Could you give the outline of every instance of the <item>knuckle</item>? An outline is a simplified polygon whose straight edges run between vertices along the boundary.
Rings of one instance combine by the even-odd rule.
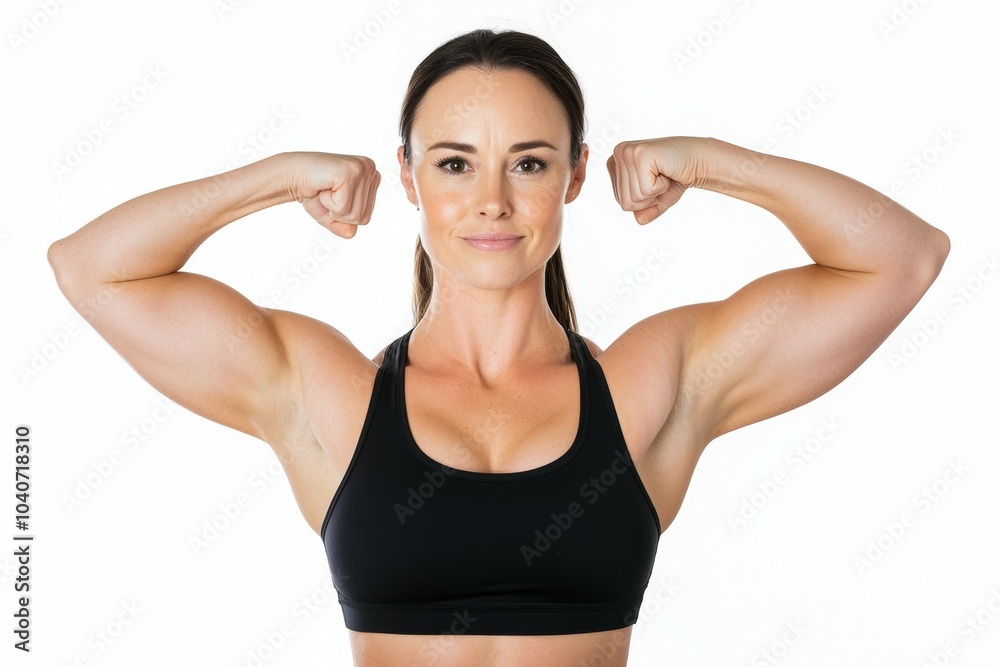
[[[352,180],[356,180],[359,175],[363,172],[363,166],[358,159],[353,157],[346,162],[346,171]]]
[[[365,176],[370,177],[375,170],[375,164],[370,158],[363,156],[359,156],[356,161],[357,171],[357,176],[360,177]]]

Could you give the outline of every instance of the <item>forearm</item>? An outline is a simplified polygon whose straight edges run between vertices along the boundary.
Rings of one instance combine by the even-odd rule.
[[[701,143],[702,173],[696,186],[729,195],[759,206],[771,212],[788,228],[810,257],[819,265],[849,271],[898,275],[914,270],[927,270],[936,275],[949,249],[948,236],[879,192],[851,178],[825,168],[795,160],[749,150],[717,139],[707,138]]]
[[[277,155],[222,174],[172,186],[134,198],[108,211],[68,236],[52,244],[49,250],[49,260],[56,272],[60,285],[110,283],[165,275],[181,268],[201,243],[224,226],[249,214],[277,204],[295,200],[282,174],[285,155]]]

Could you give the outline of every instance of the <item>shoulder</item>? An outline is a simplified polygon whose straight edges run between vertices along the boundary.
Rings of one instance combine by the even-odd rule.
[[[646,365],[651,362],[662,366],[677,362],[687,346],[691,343],[690,339],[694,326],[702,314],[697,307],[703,304],[693,304],[671,309],[651,315],[635,323],[626,329],[604,349],[588,337],[578,334],[587,345],[594,358],[602,357],[602,363],[615,364],[628,367]]]
[[[294,376],[292,382],[297,391],[288,415],[294,421],[314,421],[309,416],[326,415],[336,406],[350,406],[365,399],[367,390],[377,368],[354,344],[346,335],[332,325],[310,317],[289,311],[268,310],[279,333]]]
[[[602,370],[625,436],[633,455],[638,459],[657,438],[670,418],[674,422],[687,422],[688,411],[677,407],[687,399],[680,395],[686,351],[693,343],[691,334],[701,315],[696,307],[682,306],[646,317],[625,330],[603,350],[589,339],[584,339]],[[692,426],[684,423],[673,423],[674,440],[678,439],[677,430]],[[689,439],[697,434],[689,434],[682,439]]]
[[[588,349],[592,357],[596,359],[604,352],[595,342],[581,334],[578,334],[582,340],[586,343]]]
[[[278,330],[287,353],[292,361],[297,362],[299,370],[308,369],[313,363],[322,362],[353,366],[364,366],[371,363],[346,335],[332,325],[311,317],[289,311],[268,309],[268,312]]]

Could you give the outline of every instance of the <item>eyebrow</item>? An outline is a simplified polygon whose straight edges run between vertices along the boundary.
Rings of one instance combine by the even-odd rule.
[[[475,147],[469,144],[454,142],[438,142],[429,147],[427,151],[438,149],[447,149],[475,154],[477,151]],[[509,152],[514,153],[541,147],[546,147],[555,150],[559,150],[544,140],[533,140],[514,144],[510,147]]]

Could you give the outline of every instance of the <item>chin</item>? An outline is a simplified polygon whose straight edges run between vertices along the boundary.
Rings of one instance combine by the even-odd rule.
[[[484,290],[497,290],[510,288],[521,282],[527,276],[508,270],[503,270],[498,267],[494,268],[480,266],[478,267],[467,267],[456,277],[468,286]]]

